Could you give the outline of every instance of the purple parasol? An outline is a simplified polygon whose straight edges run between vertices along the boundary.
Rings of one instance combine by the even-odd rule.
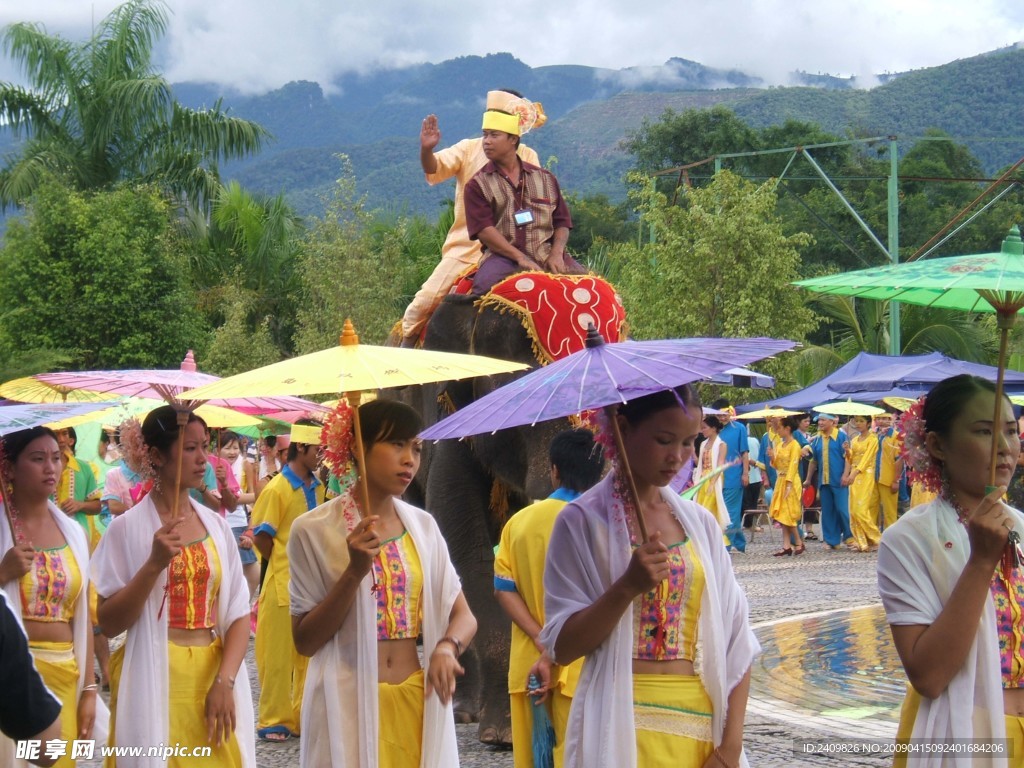
[[[624,342],[605,345],[597,331],[590,330],[586,348],[524,375],[490,393],[425,430],[420,436],[430,440],[466,437],[573,415],[625,402],[632,398],[712,377],[729,369],[751,363],[794,348],[796,342],[767,338],[726,339],[722,338],[699,338]]]
[[[587,411],[613,407],[634,398],[711,377],[728,369],[748,364],[795,347],[795,342],[768,338],[729,339],[701,338],[605,344],[599,333],[591,326],[584,349],[527,374],[477,400],[421,433],[423,439],[466,437],[573,415]],[[625,454],[616,418],[609,418],[623,472],[637,516],[637,523],[644,542],[648,537],[638,495]]]

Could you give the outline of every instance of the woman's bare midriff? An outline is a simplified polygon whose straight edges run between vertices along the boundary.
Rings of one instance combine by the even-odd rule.
[[[211,645],[215,640],[215,634],[213,630],[209,629],[196,629],[192,630],[179,628],[168,628],[168,640],[172,643],[179,646],[200,647],[205,647]]]
[[[672,675],[689,676],[695,675],[694,663],[689,660],[671,660],[659,661],[632,659],[632,674]]]
[[[1009,716],[1020,717],[1024,717],[1024,688],[1016,689],[1003,689],[1004,713]]]
[[[400,684],[421,668],[415,639],[402,639],[398,640],[379,640],[377,644],[378,670],[378,681],[382,683],[395,684]]]
[[[73,642],[73,635],[69,622],[43,622],[32,620],[24,620],[25,631],[30,642]]]

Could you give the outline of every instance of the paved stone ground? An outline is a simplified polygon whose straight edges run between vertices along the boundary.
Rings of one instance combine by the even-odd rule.
[[[811,616],[846,616],[849,609],[878,604],[875,575],[876,555],[827,550],[821,542],[810,542],[805,556],[774,559],[770,554],[778,548],[778,533],[768,529],[749,545],[747,554],[733,556],[734,568],[749,597],[752,621],[767,653],[755,667],[751,698],[746,721],[746,748],[751,766],[816,766],[828,763],[846,766],[878,766],[890,764],[885,758],[805,754],[797,749],[797,740],[888,739],[895,733],[893,710],[902,692],[899,683],[893,686],[891,662],[875,675],[870,668],[856,686],[839,685],[828,665],[783,658],[786,639],[798,639],[811,661],[819,656],[819,639],[814,635],[830,623],[813,620],[813,632],[797,622],[780,624],[780,620]],[[476,739],[476,725],[457,725],[461,763],[464,768],[513,768],[512,752],[484,746]],[[298,741],[291,740],[282,744],[256,743],[259,768],[281,768],[298,765]],[[254,695],[257,690],[251,646],[248,658]],[[836,641],[822,637],[821,648]],[[792,685],[788,685],[785,675],[794,674]],[[840,716],[820,715],[824,709]],[[798,671],[807,666],[807,674]]]

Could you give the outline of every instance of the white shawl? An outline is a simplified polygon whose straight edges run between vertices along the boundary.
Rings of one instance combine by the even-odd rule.
[[[559,634],[569,617],[590,606],[627,570],[631,551],[623,506],[613,496],[613,473],[562,511],[555,524],[545,568],[545,607],[547,622],[539,639],[552,654]],[[702,508],[663,488],[661,492],[689,537],[705,570],[706,580],[702,596],[699,632],[698,672],[713,705],[712,730],[716,746],[721,743],[729,694],[748,670],[761,649],[749,625],[747,600],[735,577],[716,521]],[[565,751],[565,768],[636,768],[637,761],[632,693],[632,607],[628,608],[609,637],[586,658],[570,712]],[[739,764],[748,765],[744,753]]]
[[[166,568],[150,593],[137,622],[128,629],[119,691],[113,744],[149,746],[173,744],[175,740],[169,732],[169,710],[167,635],[167,613],[158,619],[167,577]],[[99,596],[109,597],[125,587],[150,557],[154,534],[162,525],[150,495],[140,503],[114,519],[101,540],[93,559],[93,576]],[[192,505],[211,538],[221,564],[222,575],[217,604],[217,633],[222,639],[233,622],[249,614],[248,592],[232,532],[220,515],[190,499]],[[238,671],[233,689],[236,721],[236,736],[244,768],[255,768],[254,721],[247,668],[244,660]],[[145,758],[118,757],[119,768],[141,768],[153,762]]]
[[[376,602],[371,592],[372,581],[369,573],[359,586],[355,602],[337,634],[311,657],[306,675],[302,709],[300,763],[311,768],[378,768],[378,727]],[[332,500],[299,517],[293,524],[287,550],[291,569],[290,602],[292,616],[308,613],[325,598],[349,563],[346,539],[350,526],[343,515],[344,496]],[[395,498],[395,509],[416,547],[423,568],[422,623],[423,645],[427,657],[446,631],[453,605],[462,588],[450,559],[447,547],[432,515]],[[425,701],[421,768],[458,768],[459,762],[451,701],[443,707],[435,693]]]
[[[79,672],[78,697],[86,684],[87,648],[92,629],[89,613],[89,562],[88,545],[84,531],[80,524],[62,511],[52,502],[48,502],[49,511],[69,546],[81,574],[82,586],[75,603],[74,614],[71,621],[73,651]],[[109,712],[101,697],[96,695],[95,718],[93,736],[100,743],[106,738],[109,725]],[[23,608],[18,580],[14,580],[2,585],[9,605],[21,624]],[[13,762],[14,748],[13,742],[0,733],[0,765],[29,766],[25,761]],[[0,558],[15,545],[5,508],[0,526]],[[10,761],[5,761],[9,751]]]
[[[704,440],[701,445],[698,457],[694,469],[693,481],[695,485],[702,477],[703,459],[706,451],[711,451],[710,473],[716,471],[721,464],[719,455],[722,444],[721,438],[717,434],[713,440]],[[724,478],[722,474],[709,481],[714,489],[717,509],[715,514],[723,531],[730,527],[730,522],[728,509],[725,503],[723,491]]]
[[[909,511],[883,534],[878,559],[878,585],[889,625],[931,625],[938,617],[955,586],[969,557],[970,547],[967,532],[950,504],[940,498]],[[929,740],[947,738],[988,740],[1005,738],[1004,705],[994,603],[989,593],[986,599],[974,641],[961,668],[941,695],[933,700],[922,696],[912,733],[914,739]],[[947,756],[936,753],[919,755],[914,762],[922,767],[950,765],[962,768],[973,765],[970,754]],[[1003,758],[984,754],[984,765],[996,768],[1007,765]],[[1024,519],[1019,512],[1008,507],[1017,532],[1024,532]]]

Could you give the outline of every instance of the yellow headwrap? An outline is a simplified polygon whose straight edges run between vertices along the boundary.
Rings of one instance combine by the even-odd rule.
[[[296,424],[291,426],[290,438],[293,443],[297,443],[309,445],[319,445],[321,441],[321,426]]]
[[[482,127],[483,130],[496,130],[516,136],[521,136],[518,115],[511,114],[507,114],[503,112],[489,110],[484,113]]]
[[[486,110],[496,110],[507,113],[519,115],[520,121],[520,131],[518,135],[524,135],[533,129],[539,128],[545,124],[547,119],[541,102],[530,102],[529,100],[504,91],[488,91],[486,105]]]

